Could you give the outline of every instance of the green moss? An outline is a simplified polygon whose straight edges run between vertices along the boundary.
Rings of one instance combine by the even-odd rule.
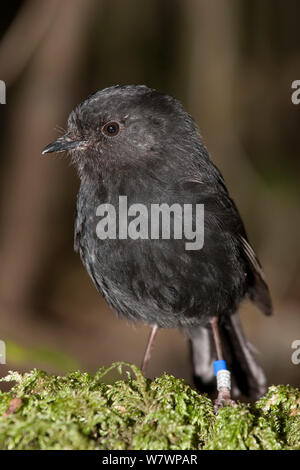
[[[151,449],[155,450],[200,449],[300,449],[300,391],[287,386],[270,387],[269,391],[260,401],[253,405],[239,404],[235,407],[222,408],[216,417],[211,402],[206,396],[200,395],[181,380],[165,374],[152,381],[145,378],[136,366],[118,362],[107,369],[100,369],[93,377],[86,373],[74,372],[64,377],[57,377],[38,370],[22,375],[13,371],[1,381],[15,381],[16,385],[7,393],[0,393],[0,449]],[[117,367],[122,374],[123,369],[127,369],[127,378],[117,381],[112,385],[105,383],[105,375]],[[21,405],[11,414],[5,413],[13,398],[21,398]]]

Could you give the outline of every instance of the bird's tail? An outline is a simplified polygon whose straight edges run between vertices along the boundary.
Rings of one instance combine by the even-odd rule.
[[[253,353],[253,349],[246,339],[244,335],[238,314],[237,313],[219,322],[218,326],[221,339],[224,358],[231,373],[232,383],[232,393],[235,398],[241,395],[249,398],[255,400],[265,393],[266,389],[266,379],[263,371],[256,361]],[[194,379],[197,389],[201,392],[205,392],[209,394],[216,390],[216,382],[213,371],[213,363],[217,358],[215,346],[211,329],[208,327],[199,327],[187,332],[190,341],[190,345]]]

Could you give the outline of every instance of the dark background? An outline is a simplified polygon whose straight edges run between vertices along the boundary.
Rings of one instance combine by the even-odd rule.
[[[93,91],[115,84],[145,84],[171,94],[180,99],[196,120],[213,159],[221,170],[244,219],[250,239],[262,261],[274,300],[275,312],[273,318],[264,318],[247,302],[242,308],[242,319],[248,336],[257,349],[270,383],[287,383],[300,386],[300,367],[291,363],[291,343],[300,337],[300,307],[299,194],[300,107],[291,103],[291,83],[300,77],[299,0],[34,0],[14,1],[1,3],[0,32],[0,79],[7,83],[7,105],[0,105],[1,198],[0,215],[0,337],[7,345],[7,366],[0,366],[0,376],[13,367],[23,371],[38,366],[50,372],[61,373],[78,368],[93,372],[101,365],[109,365],[112,361],[123,360],[140,364],[148,333],[148,327],[131,325],[115,316],[98,294],[73,249],[73,223],[76,194],[80,183],[65,159],[41,157],[41,149],[60,134],[56,126],[64,127],[70,110]],[[188,348],[183,337],[177,331],[160,331],[149,370],[150,375],[158,375],[166,371],[191,382]]]

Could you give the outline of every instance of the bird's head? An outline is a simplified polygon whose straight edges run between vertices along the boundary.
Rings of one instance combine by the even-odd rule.
[[[80,175],[86,173],[95,174],[108,169],[119,169],[148,164],[154,160],[168,158],[166,155],[181,154],[181,158],[192,142],[199,142],[200,138],[196,127],[192,119],[176,99],[144,86],[114,86],[97,92],[90,96],[73,110],[68,119],[68,126],[66,134],[50,144],[43,150],[43,154],[66,151],[70,154],[72,161],[78,168]]]

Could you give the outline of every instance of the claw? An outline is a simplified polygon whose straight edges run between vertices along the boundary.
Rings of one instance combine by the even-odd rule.
[[[214,409],[215,413],[218,413],[219,409],[220,409],[227,406],[236,406],[236,402],[231,398],[231,394],[229,389],[224,387],[221,387],[218,393],[218,397],[217,398],[214,402]]]

